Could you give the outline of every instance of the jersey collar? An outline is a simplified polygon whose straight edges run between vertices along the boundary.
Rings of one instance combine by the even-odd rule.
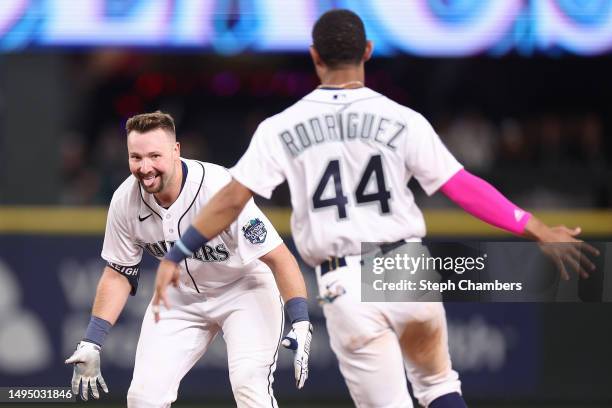
[[[382,96],[380,94],[366,87],[360,87],[362,88],[344,89],[328,89],[326,88],[314,90],[303,98],[304,101],[320,102],[334,104],[343,104],[355,102],[354,101]]]

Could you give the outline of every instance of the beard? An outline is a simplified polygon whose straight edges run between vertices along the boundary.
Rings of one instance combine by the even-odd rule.
[[[166,181],[163,173],[157,173],[155,176],[153,185],[147,186],[144,180],[145,176],[139,175],[139,182],[145,191],[150,194],[155,194],[161,192],[164,188],[166,184]]]

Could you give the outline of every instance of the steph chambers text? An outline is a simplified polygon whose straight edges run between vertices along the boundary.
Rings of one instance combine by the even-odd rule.
[[[448,291],[522,291],[522,282],[501,282],[497,280],[493,282],[476,282],[466,279],[455,282],[450,281],[440,282],[434,282],[424,279],[418,281],[402,280],[395,282],[386,282],[382,280],[374,280],[373,284],[373,288],[378,291],[437,291],[441,293]]]

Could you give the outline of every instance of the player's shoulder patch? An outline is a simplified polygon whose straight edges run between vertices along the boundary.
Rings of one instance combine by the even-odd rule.
[[[264,223],[258,218],[254,218],[242,227],[243,234],[248,241],[253,244],[262,244],[265,240],[267,236],[267,231]]]

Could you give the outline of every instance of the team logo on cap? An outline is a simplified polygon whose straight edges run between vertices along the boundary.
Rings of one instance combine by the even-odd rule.
[[[267,235],[267,231],[263,222],[258,218],[256,218],[251,220],[241,228],[245,237],[250,243],[255,244],[260,244],[264,242]]]

